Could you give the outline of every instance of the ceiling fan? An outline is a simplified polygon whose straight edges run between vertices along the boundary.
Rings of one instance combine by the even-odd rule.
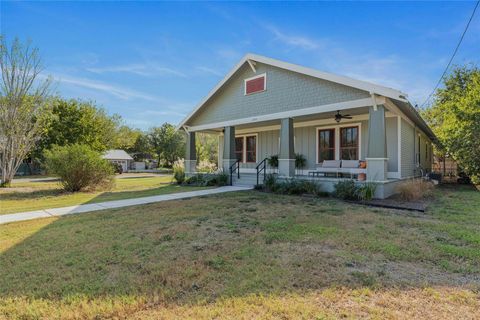
[[[337,111],[337,113],[335,115],[335,120],[338,124],[340,122],[342,118],[347,119],[352,119],[352,116],[348,115],[350,114],[343,115],[339,113],[341,112]]]

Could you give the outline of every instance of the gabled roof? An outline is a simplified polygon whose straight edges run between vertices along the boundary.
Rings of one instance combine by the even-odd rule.
[[[109,160],[133,160],[133,159],[126,151],[117,149],[118,150],[109,150],[104,154],[103,158]]]
[[[183,127],[188,120],[201,109],[224,84],[246,63],[253,65],[257,62],[277,67],[283,69],[288,70],[313,77],[329,81],[351,87],[366,91],[372,94],[376,94],[404,102],[409,102],[406,100],[407,95],[401,91],[367,82],[347,77],[324,72],[298,65],[289,63],[274,59],[250,53],[244,56],[240,61],[209,93],[206,98],[201,101],[196,107],[177,127],[177,129]]]

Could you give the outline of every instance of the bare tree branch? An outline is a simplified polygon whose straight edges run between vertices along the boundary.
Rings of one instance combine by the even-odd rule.
[[[19,40],[15,39],[9,48],[4,38],[0,36],[0,66],[2,83],[0,85],[0,169],[1,175],[0,186],[8,186],[18,168],[40,137],[43,121],[48,111],[48,89],[51,83],[49,78],[42,80],[38,77],[43,69],[37,48],[32,48],[30,44],[22,45]]]

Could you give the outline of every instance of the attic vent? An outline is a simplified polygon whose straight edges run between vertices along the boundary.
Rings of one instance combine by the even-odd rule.
[[[254,93],[261,92],[266,90],[266,73],[259,75],[251,78],[245,79],[245,95],[253,94]]]

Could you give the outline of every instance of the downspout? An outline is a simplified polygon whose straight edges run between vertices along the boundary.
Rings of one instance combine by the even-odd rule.
[[[414,163],[415,169],[414,168],[415,172],[417,167],[417,162],[416,145],[416,125],[414,122],[414,135],[413,140],[414,144],[413,142],[414,156]],[[415,173],[414,171],[414,175],[415,177]]]

